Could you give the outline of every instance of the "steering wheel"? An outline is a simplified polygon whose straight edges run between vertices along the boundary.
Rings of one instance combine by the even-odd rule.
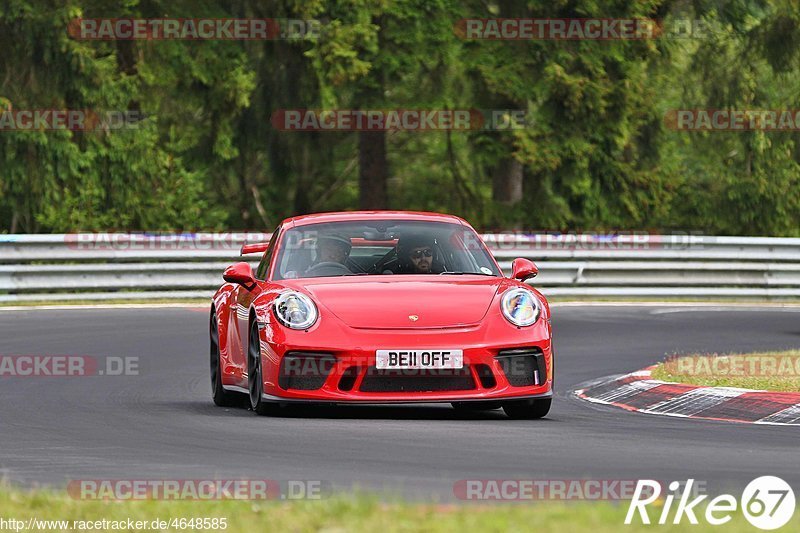
[[[374,274],[383,273],[387,264],[394,262],[397,258],[397,254],[395,248],[390,250],[369,269],[369,274]]]
[[[344,265],[336,262],[328,261],[324,261],[311,266],[308,270],[304,273],[310,277],[319,277],[345,275],[353,275],[353,272]]]

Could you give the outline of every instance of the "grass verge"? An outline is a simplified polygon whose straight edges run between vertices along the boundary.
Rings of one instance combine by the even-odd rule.
[[[226,518],[226,528],[199,528],[204,531],[252,532],[257,531],[320,532],[379,531],[383,533],[396,532],[511,531],[615,533],[619,531],[652,531],[654,527],[663,532],[685,531],[687,525],[642,525],[636,517],[632,525],[624,526],[627,503],[614,504],[609,502],[577,503],[544,502],[517,504],[441,504],[386,503],[373,496],[359,495],[339,495],[316,501],[278,501],[262,502],[240,501],[161,501],[111,502],[74,500],[64,493],[50,490],[21,491],[7,486],[0,487],[0,519],[13,519],[25,522],[32,518],[39,521],[37,530],[108,530],[131,531],[126,524],[115,530],[112,523],[96,524],[91,528],[77,522],[115,521],[120,522],[183,519]],[[724,526],[725,531],[753,531],[751,527],[737,511],[731,521]],[[702,511],[698,510],[699,525],[690,527],[694,533],[720,530],[703,522]],[[179,523],[161,529],[165,531],[197,531],[197,528],[180,527]],[[43,521],[68,520],[68,526],[43,527]],[[650,510],[651,520],[657,521],[661,508]],[[154,529],[149,525],[139,531]]]
[[[783,392],[800,392],[800,350],[733,354],[685,355],[670,358],[656,366],[652,373],[652,379],[704,386],[719,386],[758,390],[765,390]]]

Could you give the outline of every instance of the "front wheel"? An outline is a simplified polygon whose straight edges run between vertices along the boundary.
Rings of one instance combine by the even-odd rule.
[[[538,419],[542,418],[548,414],[552,403],[552,398],[547,398],[543,399],[534,399],[514,401],[504,403],[503,408],[507,415],[513,419]]]
[[[277,415],[280,411],[280,406],[278,403],[265,401],[263,398],[263,374],[259,332],[257,323],[255,321],[250,325],[250,330],[248,346],[248,382],[250,405],[253,411],[258,414],[263,416],[268,415]]]

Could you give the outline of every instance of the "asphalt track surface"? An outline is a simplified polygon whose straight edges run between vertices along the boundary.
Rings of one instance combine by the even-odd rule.
[[[571,392],[587,380],[637,370],[672,353],[800,348],[800,308],[720,308],[630,305],[626,306],[554,306],[557,355],[556,397],[549,418],[537,421],[512,421],[499,411],[466,415],[441,405],[331,407],[299,410],[284,418],[259,417],[244,409],[217,408],[211,403],[208,373],[207,309],[193,308],[34,310],[0,310],[0,354],[70,354],[140,358],[139,375],[120,377],[0,377],[0,475],[26,486],[45,484],[63,486],[71,479],[223,479],[324,480],[340,490],[359,489],[426,499],[453,500],[453,482],[464,479],[699,479],[711,491],[733,490],[762,475],[780,475],[796,488],[800,483],[800,430],[796,427],[759,426],[638,414],[589,404],[572,397]]]

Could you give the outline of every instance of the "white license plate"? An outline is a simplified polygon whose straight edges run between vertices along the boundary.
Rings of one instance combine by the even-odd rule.
[[[376,350],[376,369],[463,369],[463,351],[451,349],[429,349],[399,350]]]

